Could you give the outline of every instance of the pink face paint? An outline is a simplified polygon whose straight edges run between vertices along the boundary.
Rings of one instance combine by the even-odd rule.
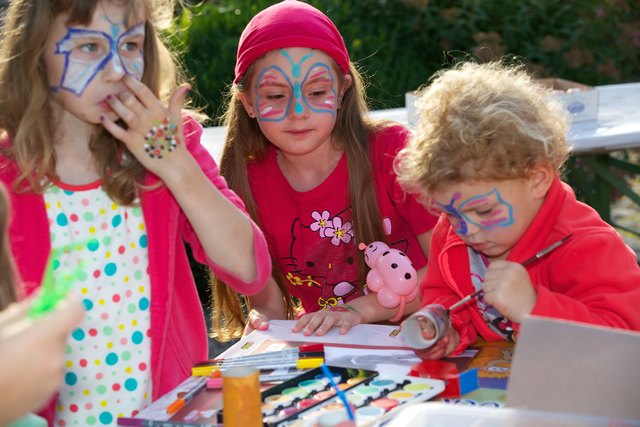
[[[284,49],[281,54],[285,56],[290,64],[290,69],[286,70],[278,66],[268,66],[261,71],[254,87],[256,98],[256,108],[259,120],[278,122],[283,120],[291,114],[291,108],[298,115],[303,114],[306,108],[313,113],[327,113],[336,115],[336,99],[335,80],[331,68],[327,63],[319,62],[311,65],[304,76],[302,74],[306,61],[314,56],[312,52],[301,58],[299,62],[295,62]]]
[[[456,208],[457,201],[461,198],[461,194],[457,192],[453,194],[451,201],[448,205],[439,204],[441,210],[447,214],[452,227],[457,234],[464,235],[468,234],[469,224],[472,224],[482,229],[491,229],[497,227],[506,227],[514,223],[513,212],[513,208],[510,204],[503,200],[498,190],[495,188],[488,193],[471,197],[464,201],[460,201]],[[491,212],[484,218],[473,220],[466,212],[472,211],[472,208],[485,205],[491,207]]]

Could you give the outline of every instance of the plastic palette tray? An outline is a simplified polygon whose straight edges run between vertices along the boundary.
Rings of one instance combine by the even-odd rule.
[[[330,366],[334,381],[342,389],[356,416],[356,425],[361,426],[375,425],[384,420],[392,418],[399,410],[407,405],[432,399],[444,390],[444,381],[417,377],[380,377],[376,371]],[[262,392],[264,426],[270,427],[293,426],[313,426],[317,417],[325,411],[344,408],[342,401],[336,394],[321,370],[317,368]]]

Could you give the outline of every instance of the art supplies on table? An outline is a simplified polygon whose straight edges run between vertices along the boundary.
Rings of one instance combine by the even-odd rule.
[[[259,371],[254,368],[243,366],[229,368],[222,372],[223,411],[224,415],[223,423],[224,427],[262,427],[261,397],[259,375]]]
[[[434,398],[444,390],[444,382],[439,380],[405,376],[379,375],[378,371],[331,366],[326,366],[336,387],[331,384],[322,368],[312,369],[280,384],[263,389],[260,396],[261,400],[262,424],[267,427],[302,426],[313,426],[317,417],[329,411],[347,410],[335,388],[339,389],[343,397],[349,404],[355,418],[355,424],[359,427],[374,426],[396,415],[400,409],[410,404],[426,401]],[[118,418],[118,424],[124,426],[168,426],[197,427],[222,425],[224,417],[222,390],[205,388],[196,394],[179,410],[174,414],[167,414],[167,408],[176,398],[175,392],[156,401],[134,418]],[[178,388],[186,393],[199,387],[202,378],[191,377]]]
[[[302,370],[316,368],[324,363],[324,344],[304,344],[297,347],[263,353],[235,357],[210,359],[196,364],[192,369],[192,376],[208,376],[213,372],[217,370],[223,371],[235,367],[248,366],[260,370],[260,382],[283,381],[296,376]]]
[[[254,330],[249,334],[244,336],[229,349],[219,356],[224,358],[235,357],[284,349],[293,345],[319,343],[332,347],[384,349],[391,350],[411,350],[409,346],[400,335],[400,328],[396,326],[372,324],[360,324],[353,326],[347,334],[340,334],[339,328],[332,328],[324,335],[320,336],[314,335],[306,336],[301,333],[294,333],[290,331],[296,322],[292,320],[271,320],[269,324],[269,329],[264,331]]]
[[[347,411],[342,399],[345,398],[354,414],[356,426],[372,426],[394,416],[399,409],[409,404],[430,400],[435,397],[444,390],[444,382],[440,380],[403,376],[379,376],[377,371],[329,366],[324,369],[330,371],[332,380],[336,385],[334,389],[322,368],[311,370],[293,379],[272,387],[262,392],[263,404],[262,408],[264,425],[268,427],[297,426],[313,426],[316,418],[325,412],[340,409]],[[343,395],[336,393],[335,388],[339,389]]]
[[[167,407],[167,413],[172,414],[184,407],[186,403],[190,402],[194,397],[206,387],[209,378],[202,378],[196,385],[195,387],[183,395],[178,397],[172,404]]]
[[[309,344],[303,344],[293,348],[287,348],[282,350],[266,352],[235,357],[220,358],[212,359],[196,364],[195,367],[204,366],[218,366],[222,367],[229,366],[241,366],[245,365],[256,366],[256,363],[270,362],[274,363],[283,362],[283,363],[296,361],[299,359],[324,357],[324,344],[320,343],[313,343]]]

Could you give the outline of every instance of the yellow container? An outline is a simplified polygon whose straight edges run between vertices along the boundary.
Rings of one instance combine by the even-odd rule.
[[[262,427],[261,399],[259,375],[259,371],[250,367],[237,367],[222,371],[223,413],[223,423],[224,427]]]

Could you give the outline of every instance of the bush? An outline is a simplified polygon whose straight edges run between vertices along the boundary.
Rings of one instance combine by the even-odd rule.
[[[404,93],[425,83],[434,72],[461,58],[472,57],[479,61],[486,61],[508,55],[526,63],[530,69],[541,77],[557,76],[593,85],[637,81],[640,74],[640,8],[631,6],[637,0],[445,0],[441,1],[417,0],[313,0],[309,2],[327,14],[341,31],[353,60],[369,79],[368,95],[373,109],[391,108],[404,105]],[[223,110],[224,95],[233,79],[235,57],[239,35],[250,18],[275,0],[229,0],[225,1],[207,1],[189,10],[181,10],[172,41],[184,52],[183,58],[189,74],[193,77],[197,103],[213,117],[219,116]]]

